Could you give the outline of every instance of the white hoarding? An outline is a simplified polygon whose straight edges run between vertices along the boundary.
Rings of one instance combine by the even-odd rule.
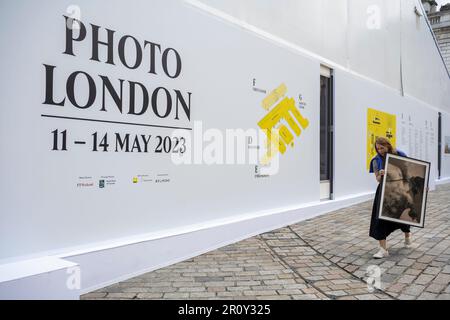
[[[0,35],[2,42],[1,76],[2,104],[0,111],[1,178],[0,187],[0,258],[8,258],[46,251],[51,252],[116,238],[202,223],[280,207],[315,201],[319,199],[319,129],[318,125],[319,63],[289,51],[238,28],[219,21],[179,1],[77,1],[76,6],[70,1],[25,1],[17,3],[1,3]],[[280,154],[278,173],[265,177],[253,163],[221,164],[221,148],[226,163],[226,129],[256,130],[260,127],[277,125],[287,141],[285,154]],[[203,159],[195,158],[193,148],[182,139],[186,135],[203,143]],[[174,152],[191,153],[193,165],[176,165],[172,158]],[[262,145],[263,141],[249,140],[247,134],[246,149]]]

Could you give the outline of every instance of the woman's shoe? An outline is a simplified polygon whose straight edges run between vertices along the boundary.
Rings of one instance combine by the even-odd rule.
[[[406,239],[405,237],[404,245],[406,248],[410,248],[412,243],[411,237],[407,237]]]
[[[375,254],[374,253],[373,258],[378,259],[379,259],[389,256],[389,255],[388,251],[381,247],[380,247],[379,251]]]

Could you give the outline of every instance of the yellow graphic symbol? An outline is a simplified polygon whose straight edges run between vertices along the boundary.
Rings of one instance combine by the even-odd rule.
[[[282,97],[286,94],[287,90],[287,88],[285,84],[284,83],[270,93],[267,97],[263,99],[262,103],[262,107],[267,111]]]
[[[299,137],[302,131],[301,127],[305,130],[309,125],[308,119],[304,118],[296,106],[294,98],[282,97],[287,93],[287,88],[285,84],[281,84],[278,88],[271,92],[262,102],[263,108],[267,110],[282,98],[282,100],[272,108],[265,117],[258,122],[258,126],[267,134],[267,145],[268,151],[262,160],[262,164],[266,164],[279,152],[283,155],[287,149],[287,145],[294,146],[294,136],[288,128],[280,121],[284,119],[297,137]]]
[[[367,148],[366,167],[368,171],[371,159],[376,156],[376,152],[374,147],[375,141],[377,137],[384,137],[390,140],[391,144],[395,149],[396,143],[396,116],[394,115],[377,110],[368,108],[367,117]]]

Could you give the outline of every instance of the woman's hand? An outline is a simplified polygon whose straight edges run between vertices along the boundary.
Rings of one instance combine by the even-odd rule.
[[[385,170],[380,170],[379,173],[380,176],[384,176],[385,172]]]

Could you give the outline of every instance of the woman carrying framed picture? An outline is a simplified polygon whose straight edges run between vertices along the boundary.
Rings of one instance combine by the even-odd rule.
[[[377,155],[371,160],[369,173],[374,173],[376,179],[378,183],[373,205],[369,236],[379,241],[379,251],[373,255],[374,258],[379,259],[389,256],[386,239],[395,230],[400,229],[405,235],[404,245],[408,248],[411,244],[411,235],[410,226],[390,221],[382,220],[378,218],[379,209],[381,198],[381,186],[385,172],[386,157],[388,153],[406,157],[405,153],[399,150],[393,148],[389,140],[383,137],[378,137],[375,142],[375,148]]]

